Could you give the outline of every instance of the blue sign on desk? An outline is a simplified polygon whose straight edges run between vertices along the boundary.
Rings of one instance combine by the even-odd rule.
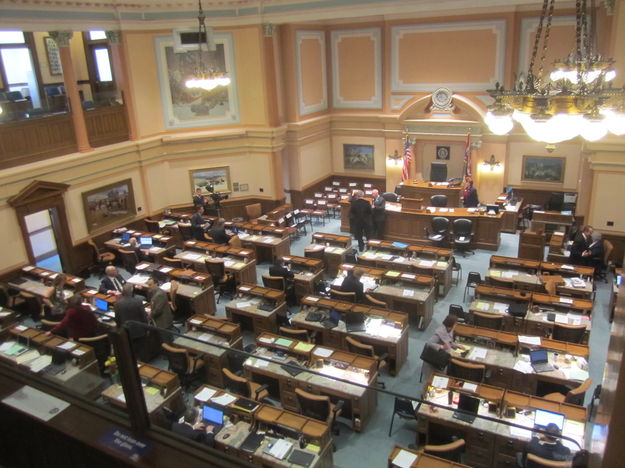
[[[125,430],[117,428],[111,428],[100,440],[101,444],[119,453],[128,457],[135,462],[139,460],[148,453],[151,448],[151,443],[142,440]]]

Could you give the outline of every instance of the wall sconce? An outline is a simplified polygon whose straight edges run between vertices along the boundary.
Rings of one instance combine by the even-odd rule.
[[[488,170],[491,172],[495,172],[497,173],[502,172],[502,167],[500,161],[496,160],[494,155],[491,155],[490,159],[489,160],[485,160],[480,164],[480,168],[484,171]]]
[[[392,155],[388,155],[386,160],[387,164],[387,166],[394,167],[398,167],[402,165],[403,161],[402,162],[402,157],[399,153],[396,149]]]

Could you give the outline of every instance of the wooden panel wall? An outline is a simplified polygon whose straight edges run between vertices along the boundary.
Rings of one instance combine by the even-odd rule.
[[[98,108],[89,110],[84,113],[89,141],[93,147],[97,147],[128,140],[129,134],[125,108],[124,104],[115,106]]]

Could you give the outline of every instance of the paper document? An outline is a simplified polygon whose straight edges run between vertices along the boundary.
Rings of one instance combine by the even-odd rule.
[[[567,304],[573,304],[573,299],[569,298],[561,297],[559,298],[559,302]]]
[[[308,352],[313,349],[315,345],[313,343],[299,342],[293,349],[297,351]]]
[[[222,406],[226,406],[238,399],[234,396],[227,393],[225,393],[218,397],[212,397],[209,399],[213,402]]]
[[[435,375],[432,381],[432,386],[436,388],[446,389],[450,380],[446,377],[436,376]]]
[[[208,401],[216,392],[217,391],[209,388],[203,388],[196,396],[195,394],[195,399],[204,402]]]
[[[52,363],[52,356],[50,355],[42,355],[30,363],[29,366],[32,372],[36,373],[40,371]]]
[[[485,348],[478,347],[474,347],[469,354],[468,359],[473,360],[481,359],[485,359],[487,354],[487,349]]]
[[[284,459],[289,452],[293,446],[293,444],[283,439],[278,439],[274,443],[269,451],[270,455],[280,460]]]
[[[400,468],[410,468],[417,459],[419,455],[412,453],[405,450],[400,449],[399,453],[396,455],[392,461],[392,464]]]
[[[6,342],[1,344],[0,347],[0,352],[4,353],[4,352],[8,350],[13,346],[15,345],[15,342],[13,341],[8,341]]]
[[[436,262],[433,260],[428,261],[424,260],[422,260],[419,262],[419,266],[423,267],[428,268],[432,267]]]
[[[258,338],[259,342],[266,344],[271,344],[275,341],[274,338],[268,337],[262,337]]]
[[[413,290],[404,289],[402,293],[403,296],[406,297],[413,297],[414,295],[415,294]]]
[[[305,298],[307,299],[306,300],[313,302],[318,302],[319,300],[319,298],[309,296]]]
[[[527,336],[519,335],[518,338],[519,343],[535,346],[540,346],[541,344],[541,338],[537,336]]]
[[[36,350],[31,350],[27,352],[16,357],[16,362],[19,364],[23,364],[39,357],[40,353]]]
[[[509,426],[511,435],[514,436],[525,439],[531,439],[532,435],[532,434],[531,430],[522,429],[517,427]]]
[[[513,369],[522,373],[529,374],[534,372],[530,362],[523,359],[518,359],[515,363]]]
[[[324,358],[332,355],[334,351],[331,349],[324,348],[320,347],[317,347],[313,352],[314,355]]]
[[[489,309],[489,305],[487,302],[477,301],[476,301],[474,305],[475,308],[482,311],[488,311]]]
[[[503,314],[506,313],[509,307],[509,305],[505,303],[499,303],[497,302],[493,304],[493,306],[494,310],[498,312]]]
[[[463,384],[462,388],[465,390],[473,392],[477,392],[477,384],[475,384],[467,382],[463,382]]]
[[[555,323],[568,324],[568,316],[565,314],[556,314],[555,319]]]
[[[69,350],[75,347],[76,345],[77,344],[70,341],[68,341],[56,347],[65,350]]]

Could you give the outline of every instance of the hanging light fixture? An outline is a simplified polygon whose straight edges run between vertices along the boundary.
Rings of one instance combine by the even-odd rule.
[[[202,89],[208,91],[210,91],[220,86],[228,86],[231,81],[228,75],[213,68],[204,65],[203,60],[203,45],[206,46],[207,52],[216,50],[216,46],[212,38],[212,29],[206,27],[205,20],[206,18],[203,11],[201,0],[198,0],[198,33],[197,37],[198,49],[198,57],[197,68],[194,75],[185,81],[185,86],[188,88]]]
[[[500,135],[506,134],[514,127],[514,121],[518,122],[533,140],[549,143],[556,143],[580,136],[589,141],[595,141],[604,137],[608,131],[616,135],[625,135],[625,88],[611,88],[610,83],[615,77],[614,60],[604,58],[596,52],[595,16],[595,0],[591,0],[591,20],[589,25],[586,0],[576,0],[576,50],[567,57],[556,61],[554,70],[547,79],[543,79],[543,67],[549,40],[555,0],[544,0],[527,75],[518,80],[513,89],[507,90],[497,82],[495,89],[486,91],[496,100],[489,108],[484,120],[491,132]],[[538,72],[534,72],[539,45],[542,39],[542,48]]]

